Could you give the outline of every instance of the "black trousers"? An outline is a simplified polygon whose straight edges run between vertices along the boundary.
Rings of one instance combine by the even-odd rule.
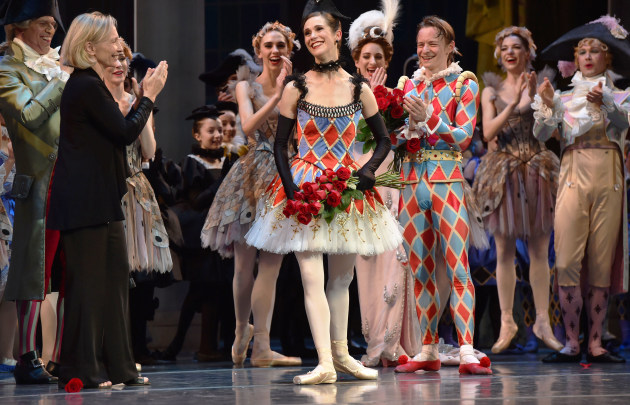
[[[123,223],[119,221],[61,232],[62,247],[65,251],[67,264],[65,286],[65,313],[61,357],[60,381],[65,384],[72,378],[80,378],[85,386],[92,387],[108,380],[115,384],[137,378],[137,373],[130,343],[130,334],[128,300],[129,286],[129,266],[127,256]]]

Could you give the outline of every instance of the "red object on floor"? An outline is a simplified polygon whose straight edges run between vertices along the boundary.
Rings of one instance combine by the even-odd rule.
[[[480,365],[483,367],[489,368],[491,365],[491,360],[489,359],[490,358],[486,356],[480,359]]]
[[[419,370],[430,371],[438,371],[441,367],[441,363],[439,359],[438,360],[428,361],[409,361],[405,364],[401,364],[395,368],[395,372],[402,373],[411,373]]]
[[[469,364],[460,364],[459,369],[460,374],[483,375],[492,375],[492,371],[489,367],[484,367],[480,364],[476,363],[471,363]]]

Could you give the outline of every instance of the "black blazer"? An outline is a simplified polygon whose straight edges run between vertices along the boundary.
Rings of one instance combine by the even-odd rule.
[[[60,107],[60,137],[58,155],[51,187],[50,208],[47,219],[47,227],[51,229],[66,230],[103,224],[113,221],[123,221],[124,215],[121,206],[121,198],[127,191],[126,181],[125,146],[134,142],[144,127],[152,110],[153,102],[144,96],[140,102],[138,108],[126,117],[122,115],[116,102],[102,80],[92,68],[83,70],[75,69],[68,81],[62,95]]]

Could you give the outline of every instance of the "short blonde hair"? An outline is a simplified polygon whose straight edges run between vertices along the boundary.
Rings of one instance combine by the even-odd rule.
[[[106,36],[112,29],[117,27],[117,22],[114,17],[97,12],[80,14],[73,21],[67,33],[62,46],[61,57],[65,64],[80,69],[86,69],[92,66],[96,63],[96,59],[88,54],[85,46],[87,42],[97,43],[105,39]]]

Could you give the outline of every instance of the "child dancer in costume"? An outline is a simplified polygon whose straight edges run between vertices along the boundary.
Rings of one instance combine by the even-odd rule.
[[[376,366],[381,362],[385,367],[391,362],[396,362],[401,355],[416,355],[420,350],[420,331],[417,317],[414,312],[413,283],[410,272],[404,264],[407,260],[401,245],[397,250],[393,250],[374,256],[357,256],[355,265],[357,277],[363,334],[368,345],[362,361],[365,366]],[[399,0],[384,0],[381,5],[383,10],[373,10],[362,14],[350,25],[348,43],[358,73],[370,82],[371,89],[385,84],[386,71],[393,54],[393,30],[399,10]],[[385,187],[377,187],[378,191],[384,199],[386,205],[394,217],[398,217],[399,190]],[[373,154],[363,154],[363,142],[356,142],[353,149],[354,156],[359,164],[366,163]],[[377,170],[378,174],[385,172],[393,157],[392,151]]]
[[[626,68],[630,62],[630,46],[627,32],[616,19],[606,16],[568,32],[543,51],[542,57],[567,60],[574,57],[572,90],[557,94],[547,79],[540,85],[532,107],[535,111],[534,136],[545,142],[559,125],[563,148],[555,219],[554,223],[555,233],[556,265],[560,298],[566,334],[566,343],[563,349],[546,357],[544,362],[579,362],[581,358],[579,342],[580,316],[583,304],[581,281],[589,283],[586,291],[589,325],[587,362],[625,362],[625,359],[612,354],[602,347],[601,342],[607,311],[609,294],[627,291],[628,272],[627,265],[627,232],[622,222],[626,217],[623,144],[629,126],[630,92],[616,89],[609,71],[611,67]],[[568,61],[558,65],[564,73]],[[585,267],[581,265],[586,254]]]
[[[528,241],[530,261],[530,278],[536,309],[536,322],[533,328],[534,333],[555,351],[563,347],[555,338],[549,323],[549,275],[548,252],[550,235],[552,230],[559,160],[543,143],[534,138],[532,131],[534,117],[530,105],[536,90],[536,73],[529,73],[536,49],[530,31],[523,27],[509,27],[498,33],[495,40],[495,58],[507,74],[507,78],[500,82],[490,72],[483,76],[487,86],[482,93],[483,127],[485,141],[489,141],[497,137],[499,149],[484,156],[481,160],[473,187],[476,197],[483,200],[483,214],[487,229],[494,235],[497,252],[496,276],[501,310],[501,331],[498,339],[492,348],[492,353],[498,353],[508,348],[518,329],[512,315],[516,282],[516,274],[514,262],[517,238]]]
[[[469,200],[464,197],[464,180],[461,167],[461,153],[470,144],[476,119],[478,100],[478,87],[473,74],[464,71],[453,60],[456,53],[453,28],[445,21],[433,15],[423,19],[418,26],[417,39],[417,51],[422,67],[414,74],[414,78],[405,82],[405,107],[409,113],[409,125],[400,136],[405,143],[397,148],[402,164],[402,179],[413,182],[402,190],[402,205],[399,219],[405,230],[403,234],[411,268],[415,276],[416,308],[424,335],[422,352],[410,362],[397,367],[397,371],[410,372],[417,370],[439,370],[441,364],[438,355],[438,337],[437,332],[440,297],[436,287],[436,262],[444,259],[448,276],[453,281],[450,303],[460,345],[460,374],[491,374],[491,370],[479,364],[473,350],[474,316],[474,287],[470,277],[467,254],[471,229],[469,218]],[[482,221],[473,217],[473,221]]]
[[[247,243],[258,248],[277,253],[295,252],[300,268],[305,294],[305,306],[320,364],[310,373],[294,377],[295,384],[334,383],[337,378],[336,370],[364,379],[376,379],[378,374],[375,370],[365,368],[348,354],[347,340],[349,285],[352,279],[356,254],[373,255],[397,248],[401,240],[397,223],[386,208],[377,192],[369,191],[375,184],[375,172],[387,155],[390,145],[389,138],[374,97],[360,77],[352,77],[340,67],[338,59],[342,36],[339,18],[343,18],[332,2],[309,0],[303,14],[303,30],[306,46],[316,60],[312,70],[298,77],[285,88],[282,98],[276,141],[274,148],[279,177],[274,180],[261,200],[259,216],[246,236]],[[301,184],[313,182],[326,170],[341,170],[345,173],[356,169],[359,180],[356,190],[363,190],[364,200],[350,200],[347,209],[336,214],[330,224],[319,216],[306,223],[297,221],[294,216],[286,217],[283,211]],[[356,128],[362,113],[377,142],[375,153],[364,166],[360,167],[353,159],[351,149],[355,139]],[[288,160],[287,145],[297,120],[298,154],[290,164]],[[324,288],[323,253],[328,253],[329,284]]]
[[[235,262],[233,289],[236,320],[235,339],[232,348],[232,360],[235,365],[242,365],[246,357],[249,341],[255,336],[251,357],[251,365],[258,367],[281,366],[294,366],[302,364],[300,358],[284,356],[271,350],[269,333],[275,300],[276,283],[283,256],[267,252],[260,252],[257,278],[253,279],[257,249],[244,244],[244,237],[256,216],[256,206],[261,195],[277,173],[273,158],[273,145],[277,124],[277,105],[281,97],[286,76],[293,70],[289,58],[295,44],[299,46],[291,29],[277,22],[265,24],[252,40],[254,51],[263,64],[263,71],[259,77],[253,76],[246,64],[239,68],[237,82],[232,83],[239,108],[239,114],[243,131],[247,135],[249,151],[234,166],[225,179],[209,212],[201,236],[203,246],[218,250],[223,256],[231,256],[233,247]],[[254,314],[254,326],[249,324],[250,311]]]

